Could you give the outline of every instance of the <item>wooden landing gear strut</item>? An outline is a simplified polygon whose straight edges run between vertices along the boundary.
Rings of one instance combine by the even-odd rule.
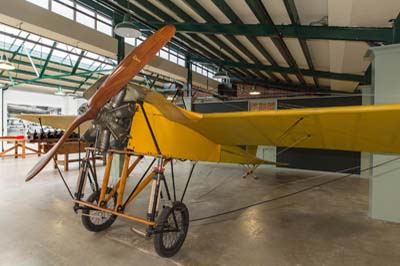
[[[247,165],[242,165],[242,167],[245,173],[242,176],[242,178],[246,178],[250,176],[254,178],[254,179],[258,179],[258,178],[254,173],[254,172],[259,166],[259,164],[251,164]]]
[[[173,167],[171,159],[160,156],[154,158],[129,195],[124,197],[127,179],[144,156],[130,151],[124,151],[110,150],[108,156],[105,171],[101,186],[100,188],[90,159],[84,158],[77,184],[77,188],[74,195],[75,211],[82,210],[82,222],[85,228],[93,232],[97,232],[105,230],[113,224],[117,217],[121,217],[144,224],[148,226],[146,232],[141,234],[148,239],[154,236],[154,247],[158,254],[163,257],[171,257],[177,253],[185,240],[189,225],[189,213],[186,205],[182,202],[186,192],[195,164],[192,167],[184,191],[180,200],[177,200]],[[147,185],[151,185],[151,189],[148,210],[146,219],[125,213],[127,207]],[[109,183],[110,171],[114,153],[123,153],[125,158],[121,177],[113,184]],[[172,182],[172,193],[170,192],[168,184],[164,174],[165,166],[169,163],[171,164]],[[89,181],[91,192],[87,199],[83,201],[86,182]],[[90,158],[90,153],[95,151],[91,148],[87,148],[87,158]],[[131,165],[130,163],[130,157],[137,157]],[[156,161],[157,165],[151,172],[150,170]]]

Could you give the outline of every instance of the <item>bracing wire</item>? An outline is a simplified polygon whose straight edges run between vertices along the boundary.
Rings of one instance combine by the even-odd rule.
[[[197,218],[190,220],[192,222],[201,221],[223,216],[234,213],[242,211],[257,206],[272,202],[297,195],[313,189],[319,187],[334,183],[344,179],[353,175],[353,173],[349,173],[342,176],[326,181],[310,186],[306,187],[290,193],[285,194],[269,199],[257,202],[244,206],[227,211],[206,216]],[[360,170],[360,173],[366,171],[377,168],[395,161],[400,159],[400,156],[391,159]],[[356,167],[351,167],[356,169],[361,168],[358,166]],[[321,177],[323,176],[318,176]]]

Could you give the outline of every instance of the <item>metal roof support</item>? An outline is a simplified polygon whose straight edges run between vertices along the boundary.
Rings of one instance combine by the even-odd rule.
[[[45,47],[59,51],[66,52],[68,53],[68,51],[60,48],[58,47],[53,47],[52,45],[48,45],[44,43],[39,43],[39,42],[27,39],[26,40],[26,42],[29,42],[34,44],[35,45],[34,47],[38,44],[39,44],[44,47]],[[4,31],[0,31],[0,34],[14,38],[22,40],[24,40],[25,38],[18,36],[15,35]],[[84,56],[84,58],[90,59],[92,62],[93,60],[98,62],[103,63],[102,61]],[[80,56],[79,55],[79,53],[74,52],[70,51],[69,53],[72,55]],[[108,65],[112,66],[113,65],[108,63]],[[69,64],[68,66],[70,67]]]
[[[218,21],[210,14],[208,12],[203,6],[194,0],[187,0],[186,2],[196,13],[202,17],[208,22],[214,23],[218,23]],[[261,63],[260,62],[253,54],[248,51],[246,47],[242,44],[233,36],[229,35],[228,35],[223,36],[227,39],[241,51],[253,61],[257,63]],[[216,41],[219,46],[227,51],[232,54],[238,55],[235,51],[228,46],[215,36],[214,36],[213,40],[219,40],[217,41]],[[257,72],[258,75],[263,78],[267,78],[263,73],[259,72]],[[244,58],[243,58],[239,55],[240,60],[244,60]]]
[[[48,55],[44,64],[41,69],[41,71],[39,77],[41,78],[43,76],[49,62],[55,47],[57,44],[57,42],[53,42],[52,48],[51,49]]]
[[[94,71],[89,75],[85,78],[85,80],[80,83],[78,87],[74,90],[74,93],[79,90],[80,90],[83,85],[85,85],[88,80],[93,77],[93,75],[99,71],[102,71],[102,68],[103,64],[99,64],[101,65],[98,65]]]
[[[137,6],[136,5],[134,10],[126,8],[111,0],[97,0],[112,9],[115,9],[116,12],[120,12],[120,14],[130,13],[138,22],[140,27],[144,27],[144,29],[150,32],[157,29],[157,28],[147,21],[158,21],[157,24],[162,24],[158,19],[149,14],[145,11]],[[178,51],[182,51],[185,53],[189,52],[194,55],[201,56],[209,54],[208,48],[211,50],[215,47],[209,45],[206,50],[199,46],[194,42],[190,41],[189,45],[180,39],[181,35],[176,34],[175,36],[169,44],[167,44],[167,47],[174,49]],[[242,79],[242,75],[241,70],[230,70],[229,72],[234,73],[232,72],[238,73],[238,77]],[[200,43],[206,42],[200,38],[199,37]],[[216,56],[211,54],[210,58],[214,58]],[[131,6],[133,6],[135,2],[131,2]],[[167,23],[171,25],[171,22]],[[202,55],[199,51],[202,51]],[[186,15],[183,11],[181,12]],[[197,37],[199,36],[193,35]],[[250,72],[247,73],[251,74]],[[153,17],[153,19],[150,18]]]
[[[54,77],[50,75],[48,76],[44,75],[41,77],[37,77],[35,73],[30,71],[20,69],[16,69],[9,72],[12,73],[27,75],[33,76],[32,80],[39,81],[37,80],[48,79],[57,79],[64,82],[72,83],[76,84],[80,84],[80,82],[81,81],[68,79],[58,75],[55,75]],[[67,75],[66,76],[70,75],[70,73],[67,73],[63,72]],[[55,86],[54,83],[53,85]]]
[[[212,54],[183,35],[179,33],[176,33],[176,36],[194,48],[202,52],[211,58],[215,58],[214,54],[219,55],[221,54],[220,51],[208,43],[200,37],[194,34],[189,35],[196,41],[201,44],[214,53]],[[137,1],[141,4],[146,8],[167,22],[171,22],[176,23],[177,21],[172,18],[172,17],[165,13],[149,2],[145,1]],[[165,0],[165,4],[174,12],[179,16],[186,20],[193,22],[194,20],[189,16],[182,10],[171,1],[169,0]],[[138,6],[135,6],[135,11],[143,17],[148,20],[157,21],[155,17],[149,14]],[[221,45],[226,45],[215,36],[210,36],[208,37],[222,47]],[[232,50],[234,56],[240,60],[244,60],[237,53]],[[247,71],[246,74],[251,75],[251,73]],[[233,71],[237,74],[239,72]]]
[[[192,57],[192,61],[201,62],[207,62],[216,64],[220,64],[228,66],[243,68],[254,69],[284,73],[291,74],[295,74],[294,69],[292,68],[276,66],[272,66],[261,64],[252,64],[240,62],[229,61],[211,60],[196,57]],[[367,82],[366,81],[363,75],[348,74],[342,73],[337,73],[322,71],[315,71],[317,70],[312,71],[308,69],[301,69],[302,73],[307,76],[311,76],[315,74],[318,78],[324,78],[340,80],[353,81],[363,83]]]
[[[206,51],[207,56],[214,59],[216,55],[222,57],[221,51],[216,48],[208,43],[200,37],[195,34],[190,34],[191,37],[196,41],[200,43],[215,54],[213,55]],[[169,0],[165,0],[163,3],[169,8],[177,15],[183,19],[192,22],[196,22],[189,16],[173,2]],[[143,2],[143,5],[151,11],[159,16],[163,19],[169,22],[177,22],[167,14],[163,12],[153,5],[147,2]],[[207,37],[219,46],[219,47],[224,49],[231,53],[233,56],[239,60],[245,60],[241,56],[229,47],[225,45],[222,41],[215,36],[209,36]],[[230,72],[235,72],[239,77],[243,74],[236,70],[233,70]],[[254,77],[252,73],[248,71],[245,71],[246,75],[249,75],[250,77]],[[204,51],[204,49],[201,50]],[[191,42],[186,42],[189,43]]]
[[[13,59],[12,62],[17,63],[15,64],[28,66],[32,65],[28,62],[21,60]],[[47,70],[60,72],[61,71],[66,74],[71,75],[71,73],[66,71],[61,70],[58,68],[47,66]],[[26,54],[21,53],[17,53],[17,55],[26,56]],[[6,52],[6,50],[0,49],[0,51],[5,52]],[[81,69],[84,71],[89,71],[86,69]],[[39,58],[33,57],[34,59],[38,59]],[[77,74],[75,74],[75,76],[80,76]],[[94,62],[93,60],[93,62],[92,65]]]
[[[75,74],[82,59],[85,52],[86,51],[82,50],[71,72],[71,74]]]
[[[292,24],[297,25],[301,25],[300,19],[298,13],[294,0],[284,0],[284,3],[289,16]],[[305,39],[303,38],[299,38],[299,42],[302,50],[307,62],[308,66],[311,71],[314,71],[314,67],[309,49]],[[316,87],[319,87],[319,83],[317,77],[313,74],[313,79]]]
[[[246,0],[246,2],[257,18],[261,23],[269,24],[273,26],[273,30],[278,37],[271,37],[273,42],[287,62],[290,66],[296,70],[296,73],[295,73],[301,84],[306,85],[306,83],[302,74],[295,60],[291,54],[282,37],[277,30],[271,17],[261,1],[262,0]]]
[[[393,39],[393,32],[391,28],[365,27],[352,27],[330,26],[291,25],[277,25],[273,26],[269,24],[262,23],[258,24],[246,24],[242,25],[235,23],[226,24],[212,23],[183,22],[181,23],[173,23],[177,29],[178,32],[210,34],[224,34],[250,36],[261,36],[276,37],[281,36],[287,38],[321,39],[324,40],[343,40],[354,41],[377,42],[392,43]],[[154,27],[159,28],[165,25],[165,23],[155,22],[153,21],[148,23]],[[277,32],[273,31],[276,27]]]
[[[214,4],[230,19],[232,23],[237,23],[239,28],[240,26],[244,24],[243,22],[235,13],[225,1],[226,0],[213,0]],[[262,55],[269,61],[271,65],[278,65],[274,59],[258,40],[256,37],[252,36],[246,36],[247,38]],[[268,73],[275,82],[280,81],[278,77],[273,73],[269,72],[271,73]],[[289,78],[284,72],[282,76],[283,76],[287,82],[291,82],[290,78]]]
[[[28,58],[31,64],[31,65],[35,72],[37,77],[41,76],[40,75],[37,69],[35,64],[32,59],[29,50],[28,52],[22,43],[23,52],[24,51]]]

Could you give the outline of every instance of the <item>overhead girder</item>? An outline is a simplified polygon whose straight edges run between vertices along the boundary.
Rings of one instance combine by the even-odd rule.
[[[292,24],[296,25],[297,26],[301,25],[300,17],[299,17],[298,13],[294,0],[284,0],[284,3],[290,19]],[[306,59],[309,68],[313,73],[314,71],[314,65],[312,60],[310,51],[306,42],[306,39],[299,37],[299,42],[303,53]],[[319,87],[319,84],[318,79],[316,75],[313,75],[313,80],[316,87]]]
[[[176,36],[186,43],[190,45],[194,48],[200,51],[206,55],[210,58],[215,58],[215,55],[221,54],[221,51],[209,44],[204,40],[200,37],[194,34],[189,35],[197,42],[205,47],[210,50],[208,51],[196,43],[179,33],[177,33]],[[152,4],[146,1],[139,1],[144,7],[158,16],[164,20],[169,23],[176,23],[176,20],[167,14],[160,10]],[[173,11],[178,13],[177,15],[186,19],[192,18],[186,14],[182,9],[178,11],[178,7],[173,3],[168,0],[166,1]],[[135,10],[139,15],[143,17],[147,20],[152,19],[153,21],[158,19],[144,10],[138,6],[135,6]],[[214,36],[210,36],[210,39],[218,43],[216,44],[225,45],[218,38]],[[240,60],[244,60],[237,54],[232,50],[234,56]],[[250,71],[246,71],[246,74],[253,76]],[[240,78],[240,73],[234,70],[234,71]],[[214,54],[210,53],[210,52],[211,50]]]
[[[224,34],[250,36],[257,36],[276,37],[281,36],[285,38],[297,38],[310,39],[333,40],[358,41],[372,42],[393,43],[393,29],[385,27],[353,27],[331,26],[321,26],[299,25],[292,24],[288,25],[276,25],[277,32],[273,32],[273,27],[269,24],[262,23],[258,24],[243,24],[243,25],[235,23],[226,24],[212,23],[182,22],[180,23],[172,23],[176,28],[178,32],[210,34]],[[164,26],[167,24],[153,21],[149,21],[149,24],[157,28]]]
[[[192,57],[192,61],[199,62],[207,63],[219,64],[227,66],[243,68],[250,69],[254,69],[267,71],[284,73],[291,74],[295,74],[294,69],[287,67],[273,66],[261,64],[253,64],[241,62],[215,60],[210,60],[202,58],[196,57]],[[336,73],[324,71],[315,71],[317,70],[312,71],[308,69],[301,69],[301,71],[304,75],[309,76],[315,75],[321,78],[341,80],[349,81],[353,81],[363,83],[365,83],[365,76],[361,75],[341,73]]]
[[[218,21],[200,4],[197,1],[193,0],[187,0],[186,3],[200,16],[208,22],[214,23],[218,23]],[[259,63],[261,63],[244,45],[233,36],[231,35],[224,35],[224,37],[240,50],[240,51],[248,57],[254,62]],[[231,53],[235,54],[235,58],[236,58],[241,61],[247,61],[243,57],[239,55],[231,48],[222,41],[215,36],[213,36],[213,41],[217,43],[220,47]],[[260,72],[256,72],[258,76],[265,79],[270,79],[264,75],[264,74]]]
[[[225,1],[226,0],[213,0],[214,4],[228,17],[230,21],[238,24],[242,25],[244,24],[242,21],[235,13]],[[247,38],[258,51],[269,61],[271,65],[277,66],[278,65],[274,58],[271,55],[262,45],[255,36],[246,36]],[[274,73],[270,72],[268,74],[275,82],[279,81],[279,79]],[[282,75],[287,82],[291,82],[290,78],[284,73]]]
[[[271,25],[273,31],[277,36],[270,37],[272,41],[283,57],[289,66],[295,69],[295,74],[301,84],[306,85],[306,82],[296,62],[286,44],[283,39],[283,37],[279,35],[275,25],[269,13],[266,9],[263,3],[259,0],[246,0],[246,2],[249,7],[260,22],[266,24]]]

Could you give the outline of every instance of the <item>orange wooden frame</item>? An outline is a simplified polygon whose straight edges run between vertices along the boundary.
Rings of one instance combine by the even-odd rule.
[[[98,203],[97,205],[81,200],[74,200],[75,203],[118,216],[147,225],[155,225],[155,222],[149,221],[143,218],[124,213],[124,209],[118,209],[119,206],[122,206],[123,196],[124,195],[126,182],[130,175],[145,155],[126,150],[122,151],[118,150],[110,150],[108,153],[107,160]],[[110,193],[107,193],[109,182],[111,169],[113,158],[116,153],[124,155],[124,162],[121,175],[118,181],[114,184]],[[139,183],[135,191],[126,201],[125,206],[129,205],[143,190],[153,179],[155,174],[153,170]],[[117,200],[117,204],[115,205],[115,209],[109,209],[103,206],[107,206],[107,202],[112,199],[112,198],[117,191],[118,193]],[[163,166],[170,162],[170,159],[160,156],[155,156],[161,158],[166,158],[163,162]],[[137,156],[134,162],[130,166],[130,156]],[[88,151],[94,148],[86,148]]]

